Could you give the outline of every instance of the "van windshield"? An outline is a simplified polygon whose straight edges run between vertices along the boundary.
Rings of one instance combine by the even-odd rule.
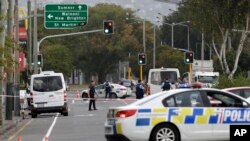
[[[34,78],[33,87],[33,89],[34,91],[43,92],[56,91],[62,89],[63,87],[62,83],[61,78],[60,76],[49,76],[47,77],[38,77]]]
[[[155,71],[157,72],[152,72],[151,75],[151,83],[157,85],[161,85],[162,82],[167,78],[168,78],[170,82],[176,81],[177,79],[177,72],[175,71]]]

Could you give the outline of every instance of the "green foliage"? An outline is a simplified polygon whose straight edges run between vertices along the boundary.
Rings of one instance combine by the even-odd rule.
[[[56,72],[61,72],[66,76],[70,76],[73,67],[72,62],[72,55],[70,54],[70,50],[64,46],[60,45],[51,45],[53,46],[48,46],[43,49],[42,51],[44,63],[43,62],[44,66],[43,69],[46,70],[52,70]]]
[[[184,53],[175,49],[170,48],[172,47],[166,46],[162,46],[161,48],[160,46],[157,52],[157,60],[158,60],[156,65],[158,69],[159,68],[161,67],[168,68],[179,68],[180,72],[183,73],[188,71],[188,65],[184,64]]]
[[[14,64],[14,60],[13,60],[11,52],[10,54],[10,49],[11,51],[14,47],[13,48],[14,44],[13,40],[7,37],[5,39],[5,45],[4,47],[0,47],[0,55],[1,57],[4,53],[4,59],[1,58],[0,61],[0,66],[3,66],[6,71],[10,71],[11,68],[12,70],[12,65]]]
[[[237,74],[234,79],[229,79],[228,76],[224,75],[220,75],[218,84],[215,86],[213,87],[220,89],[234,87],[245,86],[249,86],[250,82],[250,78],[249,80],[246,75],[243,74],[246,74],[242,72],[242,73]]]

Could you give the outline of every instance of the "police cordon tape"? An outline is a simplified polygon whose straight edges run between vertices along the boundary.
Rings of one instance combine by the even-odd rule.
[[[82,98],[78,97],[72,98],[68,98],[68,97],[64,99],[71,100],[84,100],[82,101],[90,100],[105,101],[135,101],[139,99],[133,98],[108,98],[98,97],[98,96],[94,98]],[[19,98],[21,99],[32,98],[31,96],[27,96],[23,98],[20,98],[20,96],[6,95],[0,95],[0,97],[4,97],[8,98],[6,97],[13,98]],[[76,94],[71,94],[74,95]]]

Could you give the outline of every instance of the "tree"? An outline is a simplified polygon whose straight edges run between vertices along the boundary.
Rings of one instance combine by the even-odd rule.
[[[249,10],[250,2],[247,0],[222,0],[218,1],[214,0],[187,0],[183,2],[184,6],[180,8],[185,8],[189,14],[189,17],[193,24],[197,27],[203,32],[204,32],[207,38],[213,46],[213,48],[218,58],[223,72],[228,75],[229,78],[232,79],[238,67],[239,59],[245,44],[245,42],[249,34],[250,14],[250,8]],[[234,57],[234,64],[229,64],[227,60],[228,55],[226,54],[229,52],[235,52]],[[232,45],[232,36],[238,37],[237,41],[239,42]],[[244,29],[240,34],[235,33],[233,29]]]
[[[42,52],[44,59],[44,65],[43,69],[46,70],[52,70],[56,72],[61,72],[66,76],[70,76],[73,67],[72,62],[72,55],[70,54],[70,50],[64,46],[60,45],[50,45],[52,46],[47,46],[43,48]]]

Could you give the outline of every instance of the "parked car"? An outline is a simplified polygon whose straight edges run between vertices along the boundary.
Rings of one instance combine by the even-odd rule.
[[[128,87],[132,89],[130,90],[133,90],[135,86],[134,82],[130,80],[124,79],[122,80],[121,81],[122,85]]]
[[[250,87],[246,86],[247,87],[235,87],[227,88],[223,89],[223,90],[231,92],[240,96],[246,98],[246,99],[250,97]]]
[[[110,84],[112,89],[111,94],[111,98],[125,98],[129,96],[131,96],[131,92],[128,92],[127,88],[126,87],[119,84]],[[103,84],[99,84],[101,85],[97,85],[95,86],[96,92],[99,98],[100,97],[105,97],[105,85]],[[82,98],[88,98],[88,93],[89,89],[85,89],[81,91],[81,94]]]
[[[129,94],[130,96],[132,92],[134,89],[135,91],[135,86],[133,82],[130,80],[124,79],[122,80],[121,81],[121,85],[125,86],[126,87]]]

